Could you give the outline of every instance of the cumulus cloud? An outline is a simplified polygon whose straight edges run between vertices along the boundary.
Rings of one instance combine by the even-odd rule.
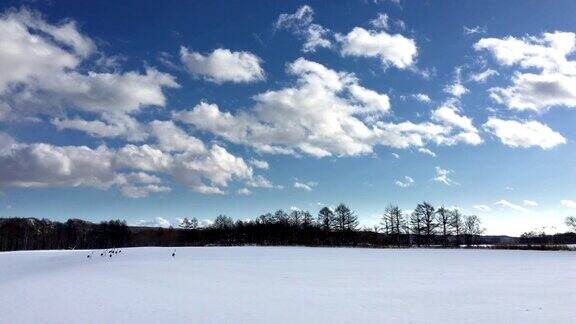
[[[456,98],[460,98],[463,95],[469,92],[469,90],[462,84],[461,75],[461,69],[459,66],[455,71],[455,75],[454,82],[451,84],[445,86],[443,90],[447,93]]]
[[[412,97],[421,102],[427,103],[431,102],[431,101],[430,97],[426,94],[422,93],[420,93],[412,95]]]
[[[404,176],[403,180],[397,180],[395,181],[395,185],[404,188],[412,186],[415,182],[412,178],[408,176]]]
[[[527,213],[530,211],[529,210],[521,206],[510,202],[506,200],[500,200],[494,203],[494,205],[497,205],[506,208],[511,209],[511,210],[523,213]]]
[[[341,47],[340,53],[345,56],[370,57],[376,57],[380,59],[384,67],[393,66],[402,69],[412,66],[417,55],[417,49],[415,41],[398,34],[389,34],[384,31],[377,32],[367,30],[361,27],[355,27],[347,35],[336,34],[336,38]]]
[[[561,205],[567,208],[576,209],[576,201],[568,199],[561,200]]]
[[[149,123],[149,132],[156,140],[161,149],[168,152],[178,152],[201,153],[205,152],[206,150],[203,142],[199,139],[189,135],[183,130],[177,126],[171,121],[162,121],[156,120]]]
[[[460,115],[460,110],[454,103],[449,101],[450,102],[445,103],[432,112],[432,120],[439,122],[447,126],[461,130],[454,136],[446,140],[446,145],[452,145],[461,142],[473,145],[477,145],[483,142],[476,128],[473,124],[472,119],[468,117]]]
[[[438,124],[429,122],[417,124],[410,122],[393,123],[385,122],[380,119],[389,113],[390,107],[387,95],[362,87],[354,74],[334,71],[320,64],[301,58],[288,65],[287,72],[297,77],[296,85],[276,90],[270,90],[253,97],[256,103],[250,110],[239,110],[234,114],[222,110],[216,105],[203,102],[190,110],[175,112],[174,119],[194,125],[196,129],[210,132],[231,142],[254,147],[258,151],[277,154],[306,154],[318,157],[337,155],[347,156],[371,153],[375,145],[382,145],[397,148],[420,147],[429,142],[441,145],[453,145],[459,143],[477,144],[481,141],[469,126],[462,131],[459,126],[440,119]]]
[[[469,92],[469,91],[464,85],[459,82],[453,84],[447,85],[444,87],[444,91],[449,94],[457,98],[459,98],[463,95]]]
[[[257,168],[262,169],[269,169],[269,165],[268,162],[263,160],[251,159],[249,162],[251,165]]]
[[[440,167],[437,166],[435,169],[435,176],[432,180],[449,186],[454,185],[458,185],[458,183],[450,178],[450,174],[454,172],[452,170],[444,169]]]
[[[215,83],[233,82],[238,83],[243,83],[261,81],[265,79],[265,73],[261,66],[262,60],[257,56],[249,52],[241,51],[237,52],[233,52],[228,49],[219,48],[206,55],[196,52],[191,52],[185,47],[181,47],[180,54],[181,61],[192,75],[199,76]]]
[[[562,32],[557,31],[553,33],[545,33],[540,36],[527,36],[523,38],[508,37],[502,38],[483,38],[473,46],[478,51],[485,50],[491,53],[500,65],[511,67],[516,66],[523,70],[531,70],[527,72],[516,71],[512,78],[512,85],[508,87],[495,87],[490,90],[492,98],[498,102],[504,104],[512,109],[538,111],[554,106],[576,107],[576,61],[568,59],[576,48],[576,33]],[[539,73],[533,73],[532,70],[540,70]]]
[[[301,189],[307,191],[312,191],[314,187],[315,187],[319,184],[316,182],[305,182],[297,180],[294,183],[294,188],[299,189]]]
[[[89,186],[101,188],[108,188],[116,182],[116,175],[113,169],[111,161],[114,153],[104,145],[94,149],[83,146],[68,146],[60,147],[47,144],[23,144],[17,143],[0,151],[0,184],[4,186],[25,187],[68,186]]]
[[[105,112],[96,120],[87,120],[80,118],[53,118],[51,122],[58,130],[71,129],[84,132],[94,137],[103,138],[112,138],[119,137],[136,142],[145,140],[148,136],[147,132],[141,124],[133,117],[129,115],[121,113],[111,113]]]
[[[317,48],[328,48],[332,47],[332,43],[328,38],[330,31],[317,24],[313,23],[314,10],[309,5],[305,5],[301,7],[293,14],[284,13],[280,15],[274,25],[275,30],[288,30],[302,38],[305,42],[302,49],[303,52],[315,52]]]
[[[436,153],[435,153],[432,151],[426,148],[418,148],[418,152],[420,152],[420,153],[434,157],[436,157]]]
[[[170,153],[146,144],[139,146],[128,144],[118,149],[112,149],[102,145],[95,149],[84,146],[56,146],[42,143],[26,144],[7,139],[1,141],[0,154],[0,185],[11,187],[69,187],[86,186],[107,189],[116,185],[125,196],[136,198],[144,197],[151,193],[170,192],[170,187],[163,185],[161,179],[153,173],[170,175],[176,181],[190,187],[199,193],[222,193],[221,188],[227,186],[229,182],[235,179],[252,179],[252,169],[239,157],[234,156],[218,145],[213,145],[210,149],[200,152],[191,151]]]
[[[172,76],[149,67],[142,73],[135,71],[100,72],[89,67],[97,67],[105,56],[99,52],[94,42],[88,37],[82,34],[73,20],[66,20],[57,24],[51,24],[36,12],[23,9],[18,11],[10,10],[0,16],[0,68],[4,72],[0,76],[0,117],[4,120],[30,120],[39,115],[58,117],[53,122],[60,129],[69,128],[82,130],[99,137],[127,136],[132,132],[135,141],[141,139],[142,135],[131,120],[123,115],[136,112],[146,106],[165,106],[164,89],[180,87]],[[74,109],[102,116],[103,121],[86,121],[76,118],[69,120],[64,116]]]
[[[561,134],[553,130],[546,125],[536,121],[524,121],[506,120],[490,117],[484,125],[484,129],[498,137],[502,143],[508,146],[525,148],[535,146],[545,149],[549,149],[561,144],[565,144],[566,140]]]
[[[280,189],[284,188],[280,185],[276,185],[262,175],[257,175],[247,181],[246,185],[250,187],[259,188],[272,188]]]

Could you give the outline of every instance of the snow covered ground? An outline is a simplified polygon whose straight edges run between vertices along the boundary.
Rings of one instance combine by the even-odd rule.
[[[175,258],[171,257],[172,248],[141,248],[123,249],[120,255],[101,257],[98,251],[88,260],[86,251],[40,251],[0,253],[0,323],[356,323],[466,323],[477,322],[504,323],[574,323],[576,319],[576,252],[564,252],[480,250],[374,249],[325,248],[206,247],[202,248],[177,248]]]

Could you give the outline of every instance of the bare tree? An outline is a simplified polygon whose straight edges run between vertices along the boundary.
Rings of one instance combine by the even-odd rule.
[[[411,213],[409,221],[410,223],[409,228],[410,226],[410,231],[416,238],[416,242],[417,246],[420,246],[421,242],[421,237],[424,230],[423,222],[421,213],[415,210]]]
[[[443,206],[441,206],[436,212],[438,219],[439,225],[442,231],[442,243],[444,247],[446,247],[448,242],[447,239],[448,239],[448,235],[451,234],[451,216],[450,211]]]
[[[381,227],[382,230],[385,235],[392,235],[393,231],[393,221],[394,217],[393,214],[393,210],[394,206],[390,203],[385,209],[380,221]]]
[[[234,226],[234,222],[231,217],[229,217],[225,215],[220,215],[218,216],[217,216],[213,224],[212,225],[213,228],[221,230],[225,230],[232,229]]]
[[[417,205],[413,213],[418,215],[423,227],[422,229],[426,238],[426,245],[430,246],[432,238],[435,233],[435,230],[438,225],[435,215],[435,209],[430,203],[424,202]]]
[[[289,216],[285,211],[281,210],[277,210],[274,214],[274,221],[281,224],[288,225],[290,222]]]
[[[402,232],[406,227],[406,223],[403,217],[401,209],[398,206],[390,204],[386,208],[381,220],[382,227],[384,230],[385,234],[393,238],[396,245],[400,247],[401,241],[401,236]]]
[[[481,226],[481,222],[478,216],[475,215],[465,216],[463,224],[463,231],[466,236],[467,240],[467,245],[475,244],[476,238],[484,232],[484,230]]]
[[[450,211],[450,225],[452,229],[456,239],[456,245],[459,246],[460,244],[460,238],[462,233],[463,225],[463,218],[459,210],[458,209],[454,209]]]
[[[310,212],[306,211],[305,211],[303,212],[302,213],[302,226],[306,228],[308,227],[312,227],[314,225],[314,221],[313,217]]]
[[[303,216],[303,212],[301,210],[295,209],[290,213],[289,219],[289,223],[293,225],[294,226],[300,226],[302,223]]]
[[[193,230],[198,228],[199,226],[198,220],[194,217],[190,219],[189,219],[186,217],[184,217],[181,221],[179,225],[180,228],[189,230]]]
[[[328,207],[324,207],[319,211],[318,216],[318,223],[324,231],[328,232],[334,229],[335,221],[335,216],[333,212]]]
[[[357,217],[345,204],[342,203],[337,206],[335,210],[337,230],[340,231],[352,231],[356,230],[359,224]]]

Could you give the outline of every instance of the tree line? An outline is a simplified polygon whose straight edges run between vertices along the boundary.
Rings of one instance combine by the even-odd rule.
[[[60,222],[31,218],[8,218],[0,219],[0,251],[40,249],[97,249],[138,246],[194,246],[217,245],[288,245],[333,246],[396,247],[455,247],[485,243],[499,243],[482,235],[484,231],[479,217],[475,215],[463,215],[460,210],[441,206],[437,208],[426,201],[416,205],[413,211],[407,212],[392,204],[386,207],[377,226],[370,228],[360,228],[357,215],[346,205],[342,203],[334,208],[322,207],[316,216],[304,210],[279,211],[267,213],[250,220],[235,220],[225,215],[219,215],[210,225],[201,226],[197,218],[184,218],[177,228],[160,228],[128,226],[125,221],[115,220],[102,222],[97,224],[77,219]],[[576,237],[568,235],[566,239],[576,241]],[[576,219],[570,219],[576,226]]]

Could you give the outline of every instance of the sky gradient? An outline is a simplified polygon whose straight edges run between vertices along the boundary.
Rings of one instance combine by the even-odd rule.
[[[80,218],[97,221],[120,217],[132,224],[176,225],[182,216],[208,220],[222,213],[241,220],[279,209],[301,208],[316,213],[321,207],[346,202],[358,215],[363,226],[376,225],[387,203],[395,203],[408,213],[421,200],[479,215],[488,234],[518,234],[544,226],[548,232],[564,231],[563,218],[576,214],[576,128],[576,21],[572,16],[576,9],[574,1],[397,1],[249,1],[182,2],[178,1],[21,2],[4,0],[0,9],[0,216],[46,217],[57,220]]]

